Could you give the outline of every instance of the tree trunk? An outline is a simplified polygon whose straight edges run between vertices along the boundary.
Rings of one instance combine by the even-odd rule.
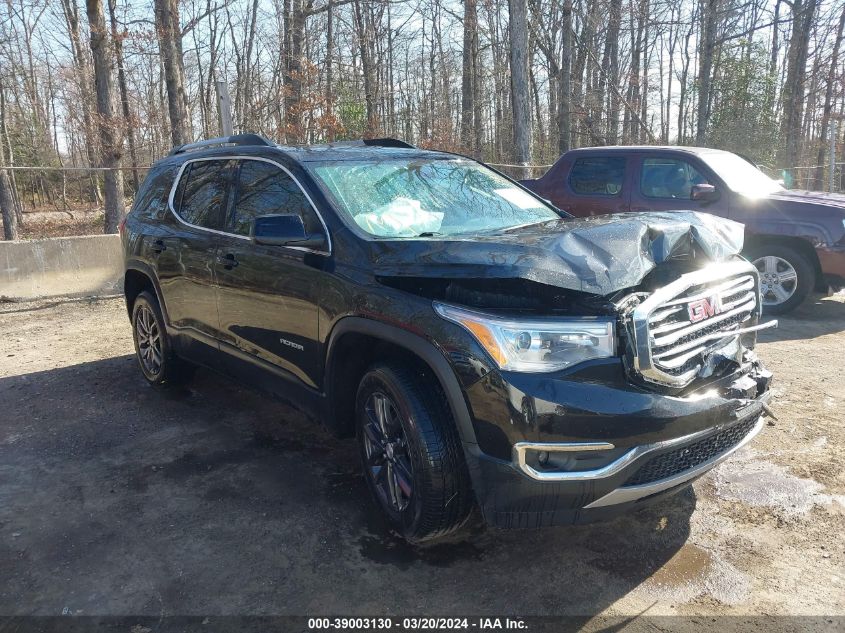
[[[619,92],[619,38],[621,22],[621,10],[622,0],[611,0],[607,39],[609,56],[609,73],[607,81],[610,88],[608,96],[608,110],[607,141],[608,145],[614,145],[618,142],[619,126],[619,109],[620,105]]]
[[[697,109],[696,134],[696,145],[705,145],[710,114],[712,69],[716,42],[716,30],[719,7],[719,0],[700,0],[702,29],[699,56],[698,96]]]
[[[134,130],[134,126],[131,118],[123,55],[122,37],[118,32],[116,14],[116,0],[108,0],[111,29],[111,33],[117,65],[117,73],[122,111],[129,149],[132,168],[133,186],[136,195],[139,190],[140,182]]]
[[[510,20],[509,30],[510,42],[511,92],[513,131],[514,155],[516,161],[521,167],[522,178],[530,178],[531,172],[529,165],[531,158],[531,134],[530,91],[528,72],[528,37],[526,0],[509,0]]]
[[[154,6],[156,27],[162,61],[164,68],[172,142],[175,147],[190,142],[191,128],[187,106],[181,41],[182,37],[177,0],[155,0]],[[87,0],[90,12],[91,0]]]
[[[480,125],[480,121],[475,121],[475,102],[477,75],[477,59],[478,37],[476,0],[464,0],[463,43],[462,59],[463,63],[461,93],[462,98],[461,121],[461,144],[465,151],[476,152],[479,148],[474,146],[476,135],[475,126]]]
[[[793,4],[792,30],[787,58],[787,74],[783,90],[783,112],[781,122],[781,166],[787,168],[798,166],[800,158],[801,131],[805,93],[806,67],[812,21],[816,12],[817,0],[795,0]]]
[[[6,166],[13,167],[15,163],[13,149],[6,122],[6,108],[5,87],[1,80],[0,82],[0,166]],[[10,193],[17,225],[23,226],[23,210],[18,191],[14,171],[12,171],[9,177],[10,185]]]
[[[110,63],[113,58],[104,16],[102,0],[86,0],[90,32],[90,44],[94,65],[94,76],[100,140],[101,166],[109,169],[105,173],[105,208],[104,233],[115,233],[125,214],[123,195],[123,180],[120,166],[122,151],[122,138],[120,120],[114,113],[113,89]]]
[[[329,142],[334,142],[336,133],[336,125],[334,121],[333,108],[333,101],[334,97],[333,90],[334,79],[333,74],[334,38],[334,13],[333,0],[328,0],[327,7],[326,57],[325,60],[326,72],[325,107],[327,116],[328,128],[327,138]]]
[[[829,143],[833,140],[828,137],[831,116],[833,107],[833,93],[836,80],[836,73],[838,65],[840,48],[843,38],[843,31],[845,31],[845,8],[844,6],[840,18],[826,82],[825,98],[822,118],[820,126],[821,138],[817,155],[814,188],[822,191],[824,187],[824,165],[826,156],[829,151]]]
[[[364,135],[369,138],[377,136],[379,129],[379,118],[377,110],[378,102],[377,88],[378,84],[376,75],[377,69],[374,51],[372,47],[375,38],[373,16],[369,7],[362,6],[362,2],[356,1],[353,5],[353,12],[359,44],[363,76],[367,123]],[[432,100],[434,97],[434,83],[432,89]]]
[[[572,0],[564,0],[562,8],[561,41],[561,59],[559,73],[559,89],[558,108],[559,152],[562,154],[571,148],[571,100],[572,96],[571,73],[572,51]]]
[[[0,168],[0,211],[2,211],[2,215],[4,234],[4,240],[18,240],[17,218],[15,210],[14,198],[12,192],[12,186],[6,169]]]
[[[302,117],[302,54],[305,38],[305,26],[306,18],[302,4],[302,0],[291,0],[290,12],[286,17],[286,23],[288,47],[286,51],[286,60],[284,76],[285,134],[287,142],[302,143],[305,136]]]

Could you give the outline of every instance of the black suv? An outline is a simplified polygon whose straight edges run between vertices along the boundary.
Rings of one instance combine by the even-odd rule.
[[[692,212],[648,213],[573,219],[498,172],[460,155],[418,149],[392,138],[310,147],[282,147],[255,135],[241,135],[181,146],[153,166],[121,231],[126,260],[125,293],[141,371],[154,386],[186,379],[196,364],[212,368],[291,400],[340,436],[356,437],[369,489],[395,529],[413,542],[451,533],[465,524],[476,504],[487,523],[503,527],[530,527],[588,521],[610,516],[686,486],[760,431],[771,377],[752,352],[760,322],[760,285],[756,269],[737,255],[742,247],[742,224]]]

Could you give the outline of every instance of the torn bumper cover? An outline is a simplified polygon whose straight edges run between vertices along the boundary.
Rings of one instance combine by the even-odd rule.
[[[727,260],[741,252],[745,231],[742,224],[707,214],[690,211],[675,211],[598,216],[582,219],[564,219],[516,228],[490,235],[477,234],[464,238],[456,236],[434,240],[384,241],[375,248],[373,266],[377,275],[397,277],[461,277],[523,279],[561,288],[601,295],[636,286],[655,266],[668,261],[702,257],[714,262]]]
[[[507,374],[487,377],[469,391],[469,397],[481,441],[468,462],[475,471],[476,495],[487,523],[504,528],[527,528],[605,520],[681,490],[753,439],[765,424],[763,417],[770,395],[771,374],[750,353],[746,364],[733,373],[681,397],[632,389],[618,363],[611,361],[591,363],[575,372],[553,376]],[[502,420],[491,419],[491,411],[509,410],[507,438],[501,436]],[[509,445],[512,454],[506,459],[504,452]]]
[[[464,388],[477,442],[465,445],[477,499],[487,522],[500,527],[534,527],[605,519],[683,488],[752,439],[762,426],[771,377],[752,352],[760,314],[757,270],[738,256],[743,246],[743,227],[738,223],[695,212],[629,214],[550,222],[471,239],[384,245],[373,265],[384,276],[521,279],[610,299],[619,327],[619,355],[587,360],[556,372],[509,371],[495,366]],[[663,263],[695,260],[684,272],[666,267],[675,280],[642,284],[648,274]]]

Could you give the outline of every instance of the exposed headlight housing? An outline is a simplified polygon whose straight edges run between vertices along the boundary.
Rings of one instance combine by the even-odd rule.
[[[491,315],[460,307],[434,302],[434,309],[444,318],[460,325],[470,332],[502,370],[525,372],[549,372],[561,370],[586,360],[616,356],[615,319],[602,317],[585,317],[537,320],[533,319],[523,319],[515,320]]]

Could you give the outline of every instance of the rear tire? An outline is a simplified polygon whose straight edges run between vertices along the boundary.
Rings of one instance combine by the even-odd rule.
[[[133,337],[136,354],[143,376],[153,386],[185,384],[193,375],[195,367],[175,356],[167,333],[163,316],[156,297],[147,291],[143,291],[135,298],[132,308],[132,317]]]
[[[815,285],[815,269],[807,257],[794,248],[776,243],[762,243],[751,247],[745,252],[745,256],[759,271],[764,314],[785,314],[796,308],[804,301]]]
[[[393,529],[410,542],[418,543],[454,533],[466,524],[473,506],[473,497],[462,445],[448,405],[438,383],[416,371],[393,364],[379,363],[369,369],[360,382],[356,400],[356,430],[366,481],[376,502]]]

